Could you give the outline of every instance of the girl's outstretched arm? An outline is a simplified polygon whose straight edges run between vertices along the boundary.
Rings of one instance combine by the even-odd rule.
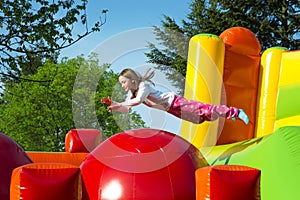
[[[129,112],[130,106],[123,106],[122,103],[119,103],[111,100],[110,97],[104,97],[101,99],[101,103],[108,105],[107,110],[111,111],[116,110],[124,113]]]

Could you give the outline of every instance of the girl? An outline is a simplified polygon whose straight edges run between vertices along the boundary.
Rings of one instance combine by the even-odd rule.
[[[197,124],[199,124],[205,121],[211,121],[215,120],[219,117],[225,117],[228,119],[236,120],[236,116],[247,124],[249,123],[248,117],[244,111],[240,109],[233,107],[228,107],[224,105],[219,106],[211,104],[207,104],[200,102],[192,100],[187,100],[183,97],[176,95],[171,92],[163,93],[160,91],[154,89],[151,85],[156,85],[150,80],[154,75],[154,71],[148,70],[144,76],[142,77],[132,69],[128,68],[122,71],[119,76],[119,81],[123,89],[129,94],[127,99],[124,102],[120,103],[111,100],[110,97],[105,97],[100,101],[104,104],[108,105],[107,110],[117,110],[121,112],[128,112],[131,107],[136,106],[142,103],[150,107],[155,108],[166,111],[171,114],[177,117],[191,122]]]

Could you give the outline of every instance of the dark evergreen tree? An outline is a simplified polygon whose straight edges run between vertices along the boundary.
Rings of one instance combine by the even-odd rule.
[[[219,35],[228,28],[239,26],[247,28],[256,34],[262,46],[262,51],[270,47],[277,46],[285,47],[291,50],[300,49],[300,0],[280,0],[276,1],[264,0],[251,0],[247,1],[233,0],[194,0],[190,5],[190,13],[187,14],[187,19],[183,19],[180,26],[172,17],[165,16],[161,23],[161,27],[154,26],[155,34],[159,42],[160,47],[153,44],[149,44],[150,52],[146,53],[150,63],[156,64],[158,69],[164,71],[169,79],[178,87],[184,88],[184,81],[181,76],[175,75],[180,72],[184,77],[186,74],[188,48],[188,43],[191,37],[197,34],[204,33]]]

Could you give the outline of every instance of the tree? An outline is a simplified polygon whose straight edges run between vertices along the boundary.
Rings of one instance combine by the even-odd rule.
[[[48,61],[42,66],[37,71],[34,75],[28,76],[20,76],[25,80],[30,79],[34,81],[24,81],[17,83],[13,83],[9,82],[4,85],[6,89],[0,105],[0,130],[15,140],[26,150],[59,151],[63,151],[65,134],[72,128],[100,128],[107,137],[124,130],[115,121],[115,116],[111,113],[106,111],[106,106],[100,103],[100,98],[112,93],[113,87],[117,82],[117,75],[110,70],[108,65],[98,66],[98,61],[93,56],[86,60],[80,56],[78,58],[69,60],[65,59],[59,64]],[[134,113],[130,113],[131,122],[126,128],[144,127],[144,123],[138,114]],[[81,105],[76,107],[74,104]],[[85,76],[92,74],[94,76]],[[37,82],[33,80],[42,80]],[[91,81],[96,81],[95,83],[91,83]],[[122,94],[120,93],[120,99]],[[84,109],[78,109],[79,107]]]
[[[81,66],[77,74],[76,81],[73,87],[73,119],[77,128],[94,128],[101,127],[104,134],[107,137],[125,130],[136,128],[140,128],[145,126],[145,122],[141,119],[140,115],[135,112],[124,113],[114,112],[107,112],[106,107],[101,102],[102,97],[112,96],[113,100],[121,102],[126,98],[126,94],[118,82],[118,75],[109,69],[108,65],[104,65],[100,70],[97,66],[98,61],[95,54],[92,54],[89,61],[89,65]]]
[[[188,43],[191,37],[200,33],[207,33],[219,35],[225,30],[232,27],[239,26],[246,27],[256,34],[262,46],[262,51],[270,47],[277,46],[285,47],[291,49],[300,49],[300,2],[297,0],[282,0],[278,1],[260,0],[241,1],[237,0],[194,0],[190,5],[191,12],[187,14],[187,19],[182,21],[182,26],[178,25],[175,20],[167,16],[161,21],[163,27],[154,26],[155,34],[164,48],[159,48],[153,44],[149,44],[150,52],[146,54],[150,63],[158,64],[156,68],[162,70],[167,74],[167,78],[173,81],[174,85],[184,88],[184,80],[175,74],[180,73],[185,77],[186,71],[188,48]]]
[[[0,112],[2,117],[0,123],[1,131],[17,141],[25,150],[34,150],[55,151],[63,149],[64,143],[63,144],[64,134],[73,126],[72,117],[72,107],[70,103],[70,96],[72,89],[73,80],[76,75],[76,69],[80,63],[72,60],[68,62],[64,62],[57,65],[51,62],[47,62],[41,67],[37,71],[35,75],[27,76],[20,76],[24,79],[29,79],[33,81],[22,81],[18,83],[12,82],[5,83],[5,88],[4,95],[2,99],[4,103],[1,106]],[[33,80],[44,80],[40,82]]]
[[[0,76],[4,82],[9,80],[18,81],[21,79],[21,75],[29,75],[34,74],[38,67],[42,65],[45,60],[51,60],[55,62],[59,54],[60,50],[74,44],[81,39],[94,32],[100,31],[100,27],[105,23],[107,10],[102,11],[105,17],[104,21],[100,20],[95,23],[90,29],[86,12],[88,0],[82,0],[77,3],[73,0],[55,0],[51,1],[45,0],[2,0],[0,3],[0,26],[1,30],[0,35]],[[83,32],[75,35],[74,24],[80,24],[85,28]]]

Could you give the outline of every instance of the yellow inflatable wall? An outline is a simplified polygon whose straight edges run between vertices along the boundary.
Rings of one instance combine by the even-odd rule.
[[[281,67],[278,86],[278,91],[276,109],[276,118],[274,129],[275,130],[283,126],[300,126],[300,51],[289,51],[291,52],[286,52],[282,54]]]
[[[269,49],[268,49],[262,54],[261,63],[261,67],[260,72],[261,76],[259,84],[260,89],[258,95],[259,98],[257,112],[257,124],[255,134],[256,137],[267,135],[274,132],[274,128],[276,108],[276,104],[277,98],[279,77],[281,64],[282,53],[288,50],[284,48],[278,47],[274,47]]]
[[[272,133],[279,128],[283,126],[300,126],[300,51],[289,51],[285,48],[279,47],[274,47],[269,49],[268,49],[262,54],[261,75],[259,99],[257,120],[256,133],[256,137],[264,136]]]
[[[223,66],[225,46],[223,41],[218,36],[207,34],[200,34],[191,38],[189,45],[189,53],[187,67],[187,71],[185,89],[185,97],[188,99],[193,99],[208,103],[220,104],[221,92],[223,78]],[[198,125],[185,121],[182,122],[182,136],[190,141],[194,141],[196,146],[208,146],[216,144],[218,136],[217,134],[218,126],[218,120],[210,123],[203,123]],[[204,66],[206,67],[199,67]]]
[[[242,108],[248,115],[251,122],[247,125],[239,120],[236,121],[220,119],[212,122],[205,122],[198,125],[183,121],[181,131],[181,135],[197,147],[209,146],[232,143],[270,134],[280,127],[294,125],[300,125],[300,51],[289,51],[285,48],[281,47],[277,47],[269,48],[260,55],[261,48],[259,42],[254,34],[248,29],[241,27],[234,27],[224,31],[220,36],[209,34],[199,34],[191,38],[189,47],[185,91],[185,97],[207,103],[220,104]]]

